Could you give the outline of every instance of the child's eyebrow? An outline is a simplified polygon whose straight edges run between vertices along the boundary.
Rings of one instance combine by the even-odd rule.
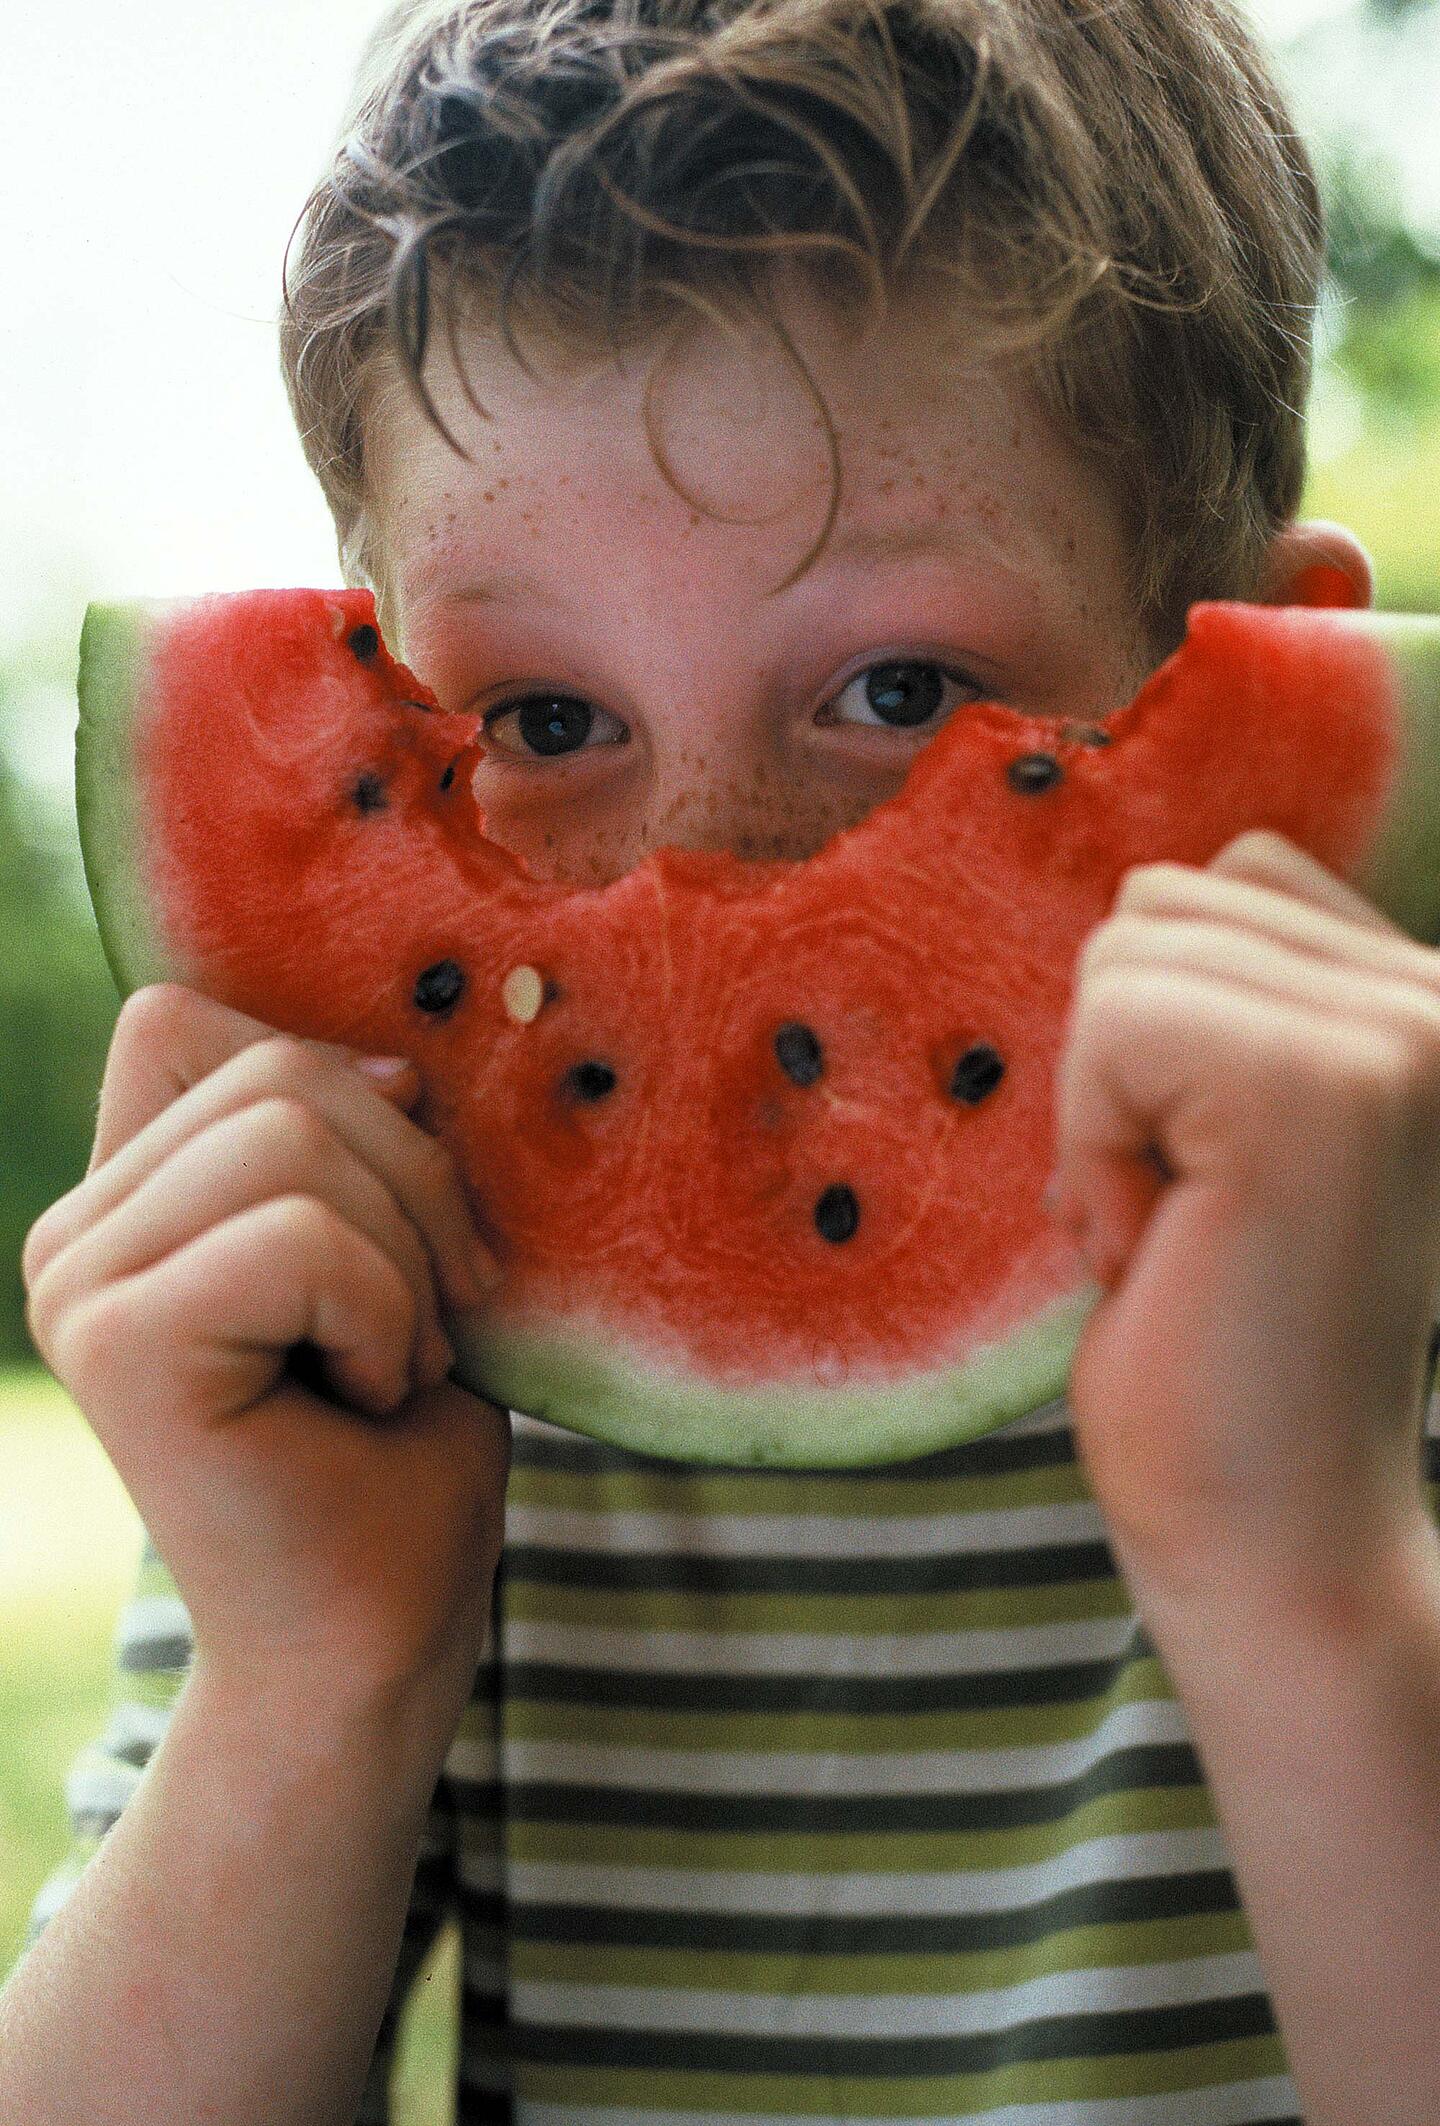
[[[829,563],[855,563],[881,565],[928,556],[982,562],[986,567],[1012,576],[1019,573],[990,546],[983,551],[952,527],[932,523],[901,525],[854,524],[833,535],[811,567],[818,573]],[[422,575],[408,595],[412,602],[438,589],[437,603],[443,607],[512,602],[562,606],[568,602],[563,591],[528,572],[496,569],[459,587],[443,589],[438,574]]]
[[[871,563],[884,563],[932,553],[958,559],[975,556],[975,546],[952,526],[933,523],[853,524],[831,536],[822,558]]]
[[[484,603],[525,602],[560,607],[568,602],[562,593],[536,576],[516,571],[496,571],[461,587],[441,591],[436,603],[444,607]],[[412,596],[421,598],[438,586],[436,577],[425,577],[416,585]]]

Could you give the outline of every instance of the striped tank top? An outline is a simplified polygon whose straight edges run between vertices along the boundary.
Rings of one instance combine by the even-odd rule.
[[[1298,2101],[1185,1715],[1116,1571],[1061,1401],[959,1450],[857,1472],[713,1471],[651,1461],[518,1418],[493,1643],[436,1785],[392,1990],[358,2119],[390,2123],[397,2023],[439,1929],[458,1927],[461,1971],[455,2110],[459,2126],[757,2126],[897,2120],[1031,2126],[1299,2126]],[[140,1779],[183,1682],[191,1645],[187,1615],[162,1563],[148,1548],[137,1593],[121,1615],[110,1726],[74,1765],[66,1788],[74,1842],[35,1902],[32,1939],[59,1904]]]

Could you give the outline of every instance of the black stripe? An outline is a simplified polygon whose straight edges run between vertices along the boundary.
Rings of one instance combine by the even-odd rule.
[[[468,2002],[475,2012],[476,2023],[483,2029],[485,2042],[483,2048],[487,2055],[494,2058],[496,2051],[493,2041],[496,2030],[508,2021],[508,1996],[502,1992],[472,1986],[468,1992]]]
[[[445,1850],[422,1855],[417,1862],[413,1878],[410,1907],[406,1922],[407,1932],[413,1918],[423,1916],[428,1920],[433,1914],[446,1908],[454,1900],[454,1856]]]
[[[78,1839],[107,1836],[122,1812],[119,1808],[106,1807],[101,1809],[83,1808],[69,1811],[69,1822],[72,1836]]]
[[[503,1815],[511,1825],[544,1823],[707,1832],[860,1837],[889,1834],[986,1832],[1055,1823],[1103,1796],[1119,1792],[1202,1787],[1205,1780],[1194,1750],[1185,1744],[1153,1744],[1116,1749],[1074,1777],[1046,1785],[991,1792],[918,1792],[856,1795],[696,1792],[573,1783],[517,1781],[473,1789],[476,1814]]]
[[[797,1469],[758,1467],[724,1471],[725,1478],[773,1486],[799,1479],[852,1487],[893,1476],[896,1481],[945,1482],[995,1478],[1073,1463],[1077,1458],[1071,1426],[1063,1425],[1054,1431],[1010,1438],[1003,1429],[984,1438],[900,1463],[846,1468]],[[702,1479],[717,1473],[705,1466],[641,1455],[554,1428],[539,1431],[527,1426],[515,1429],[513,1467],[572,1476],[600,1477],[617,1474],[673,1483],[676,1477]]]
[[[507,1589],[517,1583],[605,1591],[795,1595],[922,1596],[1118,1579],[1113,1557],[1103,1540],[1087,1539],[1073,1543],[994,1551],[920,1554],[880,1558],[710,1555],[663,1552],[612,1553],[596,1549],[517,1542],[506,1546],[496,1586]]]
[[[1018,1670],[913,1676],[745,1674],[698,1674],[630,1671],[534,1662],[512,1662],[505,1667],[504,1688],[508,1703],[524,1701],[671,1712],[912,1718],[929,1715],[1090,1702],[1105,1696],[1133,1655],[1128,1649],[1116,1658]]]
[[[99,1747],[106,1758],[138,1770],[143,1770],[149,1762],[157,1744],[147,1739],[138,1737],[121,1744],[113,1744],[102,1737]]]
[[[859,2039],[596,2027],[577,2024],[510,2023],[511,2051],[516,2060],[541,2065],[690,2074],[763,2075],[911,2079],[977,2075],[1020,2063],[1169,2052],[1275,2035],[1276,2027],[1267,1996],[1253,1993],[1175,2006],[1037,2018],[1002,2030],[938,2037],[911,2035]]]
[[[1032,1904],[986,1913],[824,1915],[822,1946],[817,1952],[817,1921],[814,1913],[746,1913],[509,1901],[500,1892],[459,1890],[466,1925],[494,1928],[515,1941],[661,1950],[679,1948],[748,1956],[829,1957],[959,1955],[1027,1946],[1060,1932],[1079,1928],[1201,1918],[1242,1909],[1231,1872],[1217,1869],[1075,1886]]]
[[[512,2099],[466,2083],[462,2064],[457,2092],[456,2126],[513,2126],[514,2112]]]
[[[193,1635],[187,1631],[154,1635],[137,1633],[122,1638],[117,1655],[117,1666],[122,1673],[141,1674],[153,1673],[163,1670],[188,1668],[194,1653]]]

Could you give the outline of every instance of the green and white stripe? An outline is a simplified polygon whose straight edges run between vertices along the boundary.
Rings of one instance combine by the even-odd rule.
[[[399,1967],[360,2118],[382,2123],[397,2020],[424,1954],[452,1909],[460,1924],[463,1982],[457,2117],[462,2126],[814,2126],[815,2121],[925,2120],[933,2126],[1297,2126],[1298,2103],[1184,1714],[1116,1575],[1060,1404],[927,1461],[860,1471],[711,1470],[659,1463],[519,1419],[495,1638],[435,1794]],[[127,1800],[163,1733],[190,1655],[189,1620],[163,1565],[150,1553],[118,1632],[116,1694],[105,1734],[76,1760],[67,1791],[75,1842],[34,1907],[37,1932]]]

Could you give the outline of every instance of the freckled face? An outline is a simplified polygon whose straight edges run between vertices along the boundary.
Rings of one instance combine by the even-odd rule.
[[[1003,367],[972,363],[918,317],[863,339],[842,336],[822,313],[793,304],[785,320],[832,412],[843,480],[840,512],[819,558],[786,585],[824,526],[831,489],[822,416],[771,339],[706,328],[658,373],[651,412],[679,493],[666,484],[647,443],[642,400],[651,356],[524,374],[496,337],[461,329],[461,359],[483,416],[470,405],[443,345],[426,367],[427,387],[472,462],[457,458],[408,394],[382,373],[368,409],[367,447],[387,635],[448,707],[484,714],[488,750],[475,784],[490,832],[543,876],[593,883],[619,876],[659,844],[732,849],[750,858],[805,856],[899,788],[917,749],[951,716],[984,697],[1033,713],[1100,716],[1130,698],[1152,664],[1126,596],[1121,521],[1095,476]]]

